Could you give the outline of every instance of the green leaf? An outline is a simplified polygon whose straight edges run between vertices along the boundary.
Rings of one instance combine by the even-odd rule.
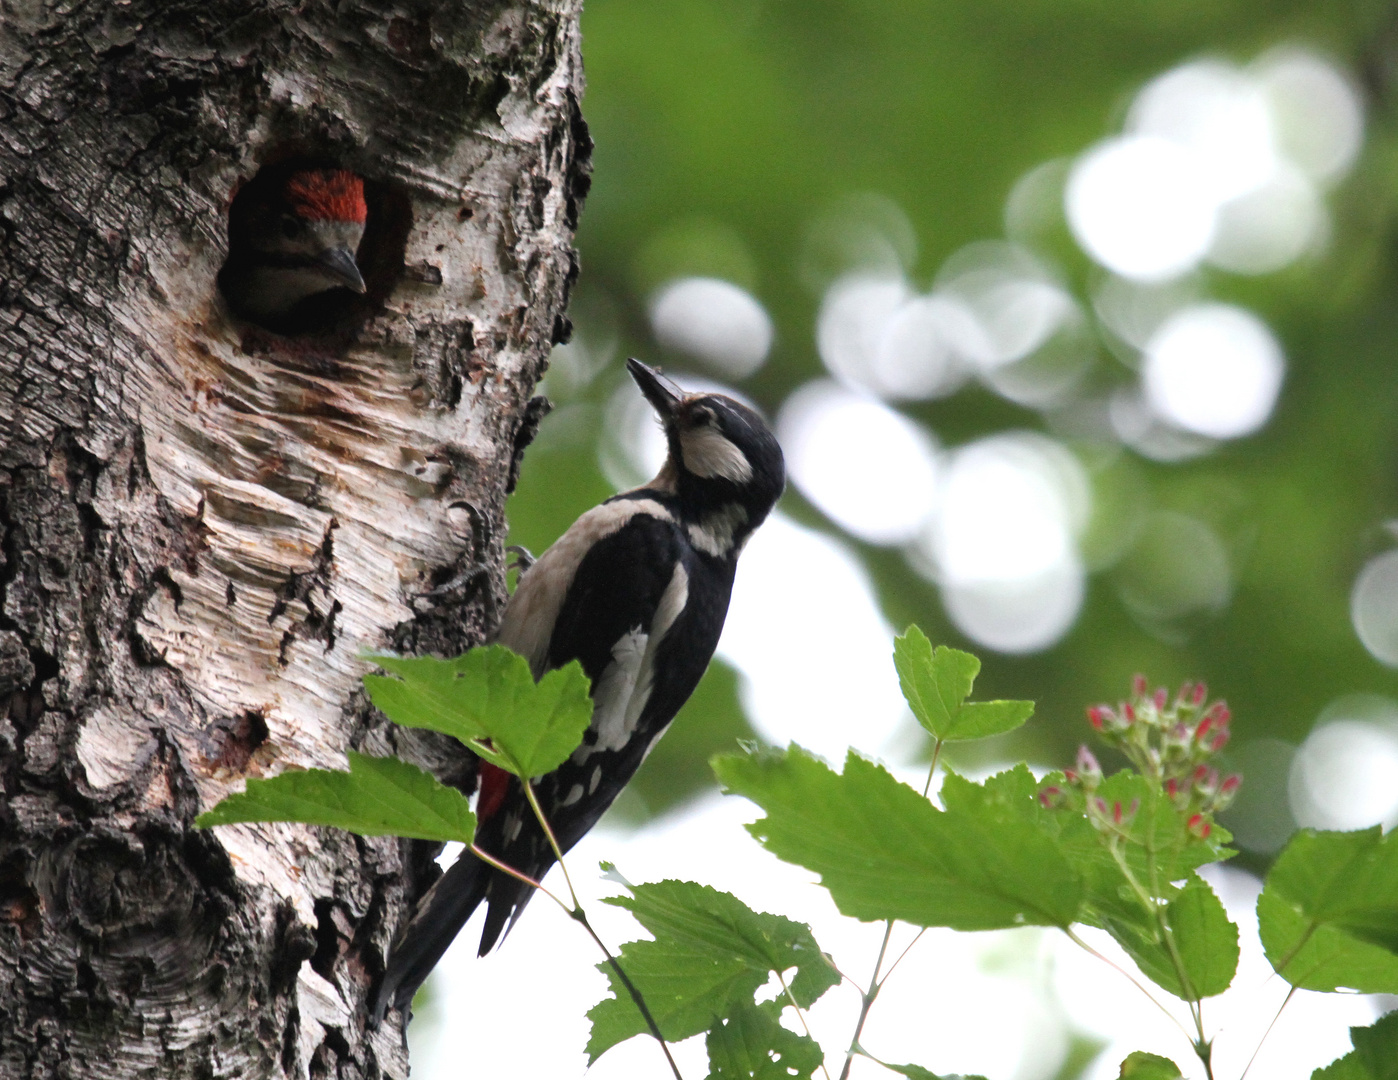
[[[976,812],[940,811],[915,790],[897,781],[884,768],[850,753],[842,775],[794,744],[789,750],[722,756],[713,760],[716,773],[729,792],[749,797],[767,813],[748,829],[776,856],[818,872],[842,913],[868,921],[898,918],[919,926],[946,926],[961,930],[995,929],[1029,924],[1066,926],[1076,920],[1084,891],[1081,880],[1045,828],[1007,813],[1002,820]]]
[[[619,957],[623,969],[640,991],[667,1040],[676,1041],[709,1029],[717,1018],[728,1016],[734,1006],[753,1002],[756,992],[774,972],[798,969],[788,986],[801,1007],[807,1007],[840,980],[805,925],[778,916],[755,912],[730,894],[688,882],[668,881],[630,886],[631,894],[605,901],[629,909],[656,940],[627,943]],[[607,963],[597,965],[609,977],[613,996],[602,1001],[589,1012],[593,1027],[587,1050],[592,1061],[618,1042],[649,1030],[628,991]]]
[[[393,835],[427,840],[473,842],[476,820],[465,797],[417,767],[390,757],[372,757],[349,751],[350,772],[317,769],[288,771],[269,779],[248,779],[244,793],[230,795],[195,820],[199,828],[246,822],[295,822],[338,827],[363,835]]]
[[[1208,884],[1195,875],[1191,875],[1185,886],[1166,908],[1166,919],[1172,933],[1174,945],[1188,985],[1183,985],[1168,943],[1156,936],[1154,926],[1146,933],[1136,924],[1113,923],[1107,928],[1149,978],[1168,992],[1185,1000],[1197,1000],[1222,993],[1232,982],[1239,956],[1238,929],[1228,918],[1221,902]]]
[[[756,912],[733,895],[696,883],[668,880],[663,882],[628,886],[632,895],[607,898],[606,902],[629,910],[655,939],[707,952],[716,961],[739,960],[766,975],[796,967],[797,975],[787,982],[798,1004],[806,1009],[841,979],[820,949],[807,925],[776,915]]]
[[[533,778],[553,771],[577,748],[592,717],[589,681],[576,661],[546,674],[535,684],[525,660],[500,644],[475,649],[451,659],[373,654],[371,659],[385,669],[391,676],[366,675],[363,680],[375,706],[400,725],[437,731],[455,737],[491,763],[518,776]]]
[[[880,1062],[883,1067],[895,1073],[908,1077],[912,1080],[987,1080],[981,1075],[969,1076],[961,1074],[936,1074],[920,1066],[914,1065],[896,1065],[885,1062]]]
[[[809,1036],[797,1034],[782,1027],[770,1009],[744,1003],[734,1008],[724,1022],[713,1025],[706,1040],[710,1071],[707,1080],[809,1080],[823,1062],[822,1050]]]
[[[1298,831],[1274,864],[1258,902],[1259,929],[1266,953],[1275,970],[1293,986],[1322,991],[1349,988],[1368,993],[1398,993],[1398,839],[1377,827],[1359,832]]]
[[[1148,1052],[1138,1051],[1130,1054],[1122,1063],[1119,1074],[1119,1080],[1181,1080],[1183,1071],[1169,1059]]]
[[[1398,1012],[1391,1012],[1368,1027],[1351,1027],[1350,1034],[1354,1050],[1325,1068],[1316,1070],[1312,1075],[1312,1080],[1398,1080]]]
[[[894,660],[903,694],[922,726],[940,741],[961,741],[982,738],[1010,731],[1024,723],[1033,714],[1034,704],[1028,701],[997,701],[966,704],[981,665],[975,655],[944,646],[934,647],[919,627],[912,625],[894,642]]]

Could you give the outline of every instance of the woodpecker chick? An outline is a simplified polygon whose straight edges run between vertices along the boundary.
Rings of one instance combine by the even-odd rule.
[[[362,178],[345,169],[302,169],[271,184],[253,180],[236,201],[230,215],[229,256],[219,275],[220,288],[236,315],[278,332],[293,332],[306,323],[306,304],[340,289],[363,295],[367,288],[355,257],[364,233],[367,211]]]
[[[534,781],[535,794],[564,852],[577,843],[610,806],[697,685],[716,648],[726,615],[739,554],[749,536],[764,521],[785,486],[782,451],[761,416],[733,399],[717,394],[678,395],[648,366],[632,358],[627,369],[658,415],[668,442],[668,458],[656,478],[586,512],[522,574],[495,638],[527,658],[535,679],[577,658],[591,680],[594,713],[581,745],[559,769]],[[391,1005],[405,1011],[413,995],[480,902],[488,905],[478,953],[487,953],[520,915],[534,890],[483,862],[467,850],[421,900],[393,948],[374,1003],[375,1024]],[[537,882],[556,860],[518,779],[482,761],[480,768],[477,844],[488,853]]]

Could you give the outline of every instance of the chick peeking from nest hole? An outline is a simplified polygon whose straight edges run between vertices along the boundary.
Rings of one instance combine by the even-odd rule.
[[[349,170],[333,168],[266,169],[240,190],[229,212],[229,255],[218,277],[219,286],[234,315],[282,335],[322,330],[350,311],[368,289],[357,258],[368,216],[363,179]]]

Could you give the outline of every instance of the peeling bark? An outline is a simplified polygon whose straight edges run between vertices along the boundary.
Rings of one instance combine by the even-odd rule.
[[[482,639],[502,594],[503,501],[536,408],[528,404],[551,344],[568,332],[564,309],[577,264],[570,242],[587,183],[590,143],[580,114],[579,0],[434,4],[409,0],[203,0],[199,3],[0,0],[0,944],[0,1077],[406,1077],[401,1031],[365,1032],[364,1002],[406,904],[436,872],[423,846],[292,825],[192,830],[191,819],[247,779],[295,766],[343,766],[347,747],[412,756],[455,783],[473,783],[474,762],[442,740],[393,731],[367,705],[358,685],[370,647],[453,653]],[[332,332],[283,339],[234,320],[216,291],[233,194],[262,167],[300,155],[335,161],[365,176],[374,240],[360,250],[370,297]]]

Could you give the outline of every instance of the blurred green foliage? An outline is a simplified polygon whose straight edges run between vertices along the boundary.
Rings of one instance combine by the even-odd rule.
[[[606,401],[624,377],[619,360],[629,354],[694,371],[651,339],[645,308],[648,290],[681,272],[720,275],[753,291],[774,319],[777,339],[769,363],[740,387],[772,414],[800,383],[823,374],[813,338],[819,295],[801,280],[807,227],[838,198],[867,191],[889,196],[905,210],[917,234],[912,279],[924,287],[945,257],[969,241],[1004,236],[1004,203],[1015,180],[1040,163],[1074,155],[1117,128],[1130,95],[1150,78],[1189,58],[1214,54],[1243,63],[1277,43],[1304,43],[1344,65],[1369,92],[1365,149],[1356,170],[1329,199],[1334,231],[1325,255],[1252,279],[1203,271],[1212,295],[1248,305],[1269,321],[1287,351],[1287,377],[1276,413],[1261,432],[1185,464],[1159,464],[1129,453],[1092,463],[1096,513],[1087,544],[1104,543],[1141,509],[1185,512],[1210,524],[1227,546],[1236,578],[1231,602],[1214,616],[1165,636],[1134,618],[1119,596],[1121,567],[1091,576],[1087,600],[1075,627],[1055,648],[1029,657],[988,656],[978,689],[983,697],[1036,699],[1038,718],[995,751],[1062,763],[1082,736],[1082,706],[1123,694],[1135,670],[1168,684],[1201,677],[1233,704],[1238,748],[1263,735],[1299,743],[1327,701],[1358,690],[1398,695],[1398,677],[1365,653],[1349,621],[1349,591],[1365,559],[1392,543],[1382,524],[1398,512],[1394,465],[1398,439],[1398,306],[1394,302],[1393,218],[1398,149],[1386,77],[1398,54],[1393,5],[1375,0],[1139,0],[588,0],[583,20],[588,89],[583,108],[596,140],[595,176],[578,239],[583,266],[572,313],[584,344],[613,361],[585,385],[545,385],[560,407],[546,422],[509,507],[513,540],[541,551],[582,511],[613,492],[596,463]],[[631,814],[670,807],[709,782],[701,761],[745,731],[731,670],[717,666],[637,781]],[[872,570],[888,621],[898,630],[916,619],[938,643],[966,644],[946,620],[936,588],[911,571],[899,553],[849,542]],[[949,447],[1003,428],[1043,428],[1038,414],[971,385],[947,399],[906,407]],[[1080,297],[1100,275],[1061,229],[1042,243]],[[804,523],[839,532],[792,489],[781,508]],[[840,626],[830,626],[831,654],[839,650]]]

